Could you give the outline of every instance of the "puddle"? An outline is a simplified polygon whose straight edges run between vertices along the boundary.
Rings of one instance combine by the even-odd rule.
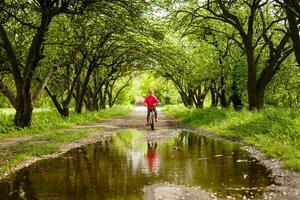
[[[240,199],[244,196],[255,199],[261,196],[265,187],[273,184],[270,173],[246,152],[237,145],[227,142],[212,139],[190,133],[180,133],[176,138],[172,138],[162,143],[147,143],[144,139],[143,134],[136,131],[128,131],[115,134],[95,144],[86,147],[74,149],[58,158],[40,161],[20,171],[9,178],[0,182],[0,194],[1,200],[10,199],[101,199],[144,199],[143,187],[161,183],[167,183],[189,187],[200,187],[205,190],[214,193],[219,197],[226,197],[231,196]]]

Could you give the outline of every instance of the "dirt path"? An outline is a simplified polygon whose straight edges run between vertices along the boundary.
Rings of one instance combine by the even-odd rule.
[[[158,141],[169,136],[171,136],[177,132],[179,128],[183,126],[180,122],[169,118],[163,113],[159,110],[158,110],[160,118],[159,123],[155,125],[157,125],[157,130],[155,130],[156,135],[150,134],[154,132],[145,126],[145,107],[135,107],[132,113],[126,116],[120,117],[104,120],[99,122],[86,125],[79,125],[72,128],[63,129],[67,131],[71,130],[78,129],[101,128],[102,129],[101,133],[91,136],[96,138],[105,133],[110,133],[118,130],[127,129],[137,129],[142,131],[146,131],[146,134],[149,135],[149,140]],[[47,131],[47,132],[28,135],[16,136],[18,137],[4,139],[0,141],[0,149],[18,145],[21,143],[31,140],[33,137],[37,137],[47,133],[55,132],[56,130],[51,131]]]
[[[109,135],[116,131],[126,129],[137,129],[144,132],[146,140],[151,141],[160,142],[167,138],[175,136],[177,132],[183,130],[192,131],[205,136],[215,138],[227,140],[237,143],[245,147],[250,152],[252,156],[256,158],[269,169],[273,172],[277,185],[275,185],[268,187],[262,199],[279,199],[296,200],[300,199],[300,173],[288,170],[284,170],[280,162],[269,158],[252,146],[236,140],[236,139],[218,136],[212,133],[199,129],[193,129],[186,126],[178,121],[167,116],[159,110],[159,123],[156,124],[156,130],[154,131],[150,130],[150,128],[145,126],[145,107],[135,107],[132,113],[126,116],[106,120],[96,123],[87,125],[77,126],[71,129],[66,129],[66,131],[74,129],[85,129],[101,127],[101,131],[79,141],[62,146],[60,152],[55,154],[47,155],[37,158],[33,158],[17,166],[6,173],[5,175],[9,174],[17,170],[29,165],[38,160],[54,157],[61,155],[70,149],[96,142],[104,137]],[[189,199],[184,195],[180,196],[180,194],[187,193],[188,188],[179,186],[167,186],[158,184],[145,189],[146,200],[162,199],[160,198],[167,195],[169,199]],[[44,134],[42,133],[39,134],[29,135],[8,139],[0,142],[0,150],[2,148],[14,146],[31,139],[36,136]],[[209,195],[211,200],[216,198],[204,191],[200,191],[190,190],[196,192],[192,194],[193,199],[207,199]]]

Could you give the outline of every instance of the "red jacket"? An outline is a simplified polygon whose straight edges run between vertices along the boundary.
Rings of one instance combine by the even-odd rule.
[[[156,96],[152,95],[151,96],[147,96],[144,101],[145,104],[147,104],[147,108],[155,108],[156,106],[156,104],[160,103]]]

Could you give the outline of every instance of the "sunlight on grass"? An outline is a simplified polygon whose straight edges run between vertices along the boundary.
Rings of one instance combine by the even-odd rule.
[[[77,114],[74,112],[70,112],[70,117],[66,119],[61,117],[57,111],[53,110],[46,111],[42,112],[37,112],[33,113],[32,127],[20,130],[16,130],[13,123],[13,115],[6,115],[0,114],[0,140],[7,138],[14,137],[19,135],[30,134],[34,134],[40,132],[40,131],[53,130],[61,128],[66,128],[71,127],[75,125],[78,125],[92,123],[117,116],[126,115],[131,111],[131,107],[125,106],[116,106],[110,109],[102,110],[95,112],[84,112],[81,114]]]
[[[279,110],[281,109],[268,108],[260,112],[244,110],[237,112],[231,109],[220,109],[216,108],[202,109],[186,108],[182,106],[168,106],[163,109],[171,115],[194,127],[202,128],[217,134],[236,137],[259,148],[265,153],[275,158],[278,158],[282,160],[287,168],[291,168],[296,170],[300,170],[300,112],[291,109]]]
[[[16,113],[14,112],[16,112],[14,108],[0,108],[0,114],[8,115],[12,115]],[[38,112],[41,112],[50,111],[50,108],[36,108],[32,111],[36,113]]]

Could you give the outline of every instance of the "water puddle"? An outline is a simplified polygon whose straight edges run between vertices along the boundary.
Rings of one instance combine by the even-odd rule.
[[[86,147],[74,149],[58,158],[40,161],[18,172],[10,178],[0,182],[0,194],[1,200],[10,199],[98,199],[144,199],[143,187],[166,182],[176,185],[183,185],[187,187],[198,186],[207,191],[215,193],[219,197],[232,196],[242,200],[243,196],[256,199],[261,196],[265,187],[273,184],[270,173],[246,152],[237,145],[227,142],[212,139],[190,133],[181,133],[176,137],[161,143],[147,143],[144,139],[143,134],[136,131],[127,131],[118,133],[95,144]]]

